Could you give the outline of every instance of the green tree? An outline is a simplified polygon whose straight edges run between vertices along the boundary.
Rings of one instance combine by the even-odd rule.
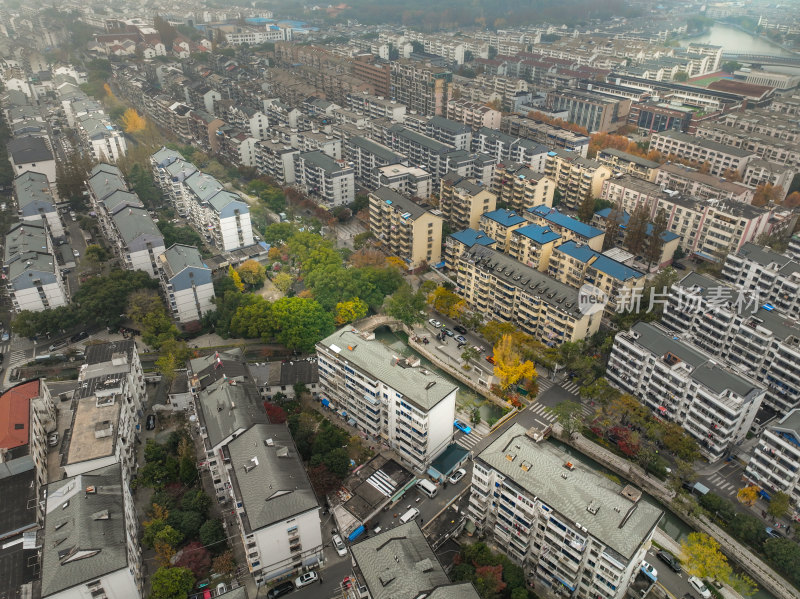
[[[586,223],[591,222],[595,209],[595,201],[591,192],[592,191],[588,191],[578,207],[577,214],[579,220]]]
[[[161,567],[151,576],[151,588],[150,599],[187,599],[195,584],[195,578],[193,573],[187,568],[175,568]]]
[[[684,82],[688,81],[689,77],[688,73],[685,71],[679,71],[674,75],[673,80],[677,82]]]
[[[791,499],[789,495],[781,491],[777,491],[771,494],[771,499],[766,510],[773,518],[780,518],[784,516],[788,513],[791,506]]]
[[[664,246],[664,240],[663,236],[668,227],[668,221],[666,211],[662,208],[658,210],[652,227],[651,234],[647,239],[647,244],[645,256],[648,262],[648,265],[659,264]]]
[[[763,545],[765,554],[773,566],[781,573],[786,576],[796,585],[800,582],[800,546],[792,540],[784,538],[770,538]]]
[[[618,201],[612,207],[606,220],[605,227],[605,233],[602,250],[604,251],[609,249],[615,247],[619,236],[624,215],[624,211]]]
[[[286,243],[297,233],[297,229],[293,223],[286,222],[272,224],[266,227],[263,238],[265,242],[271,245],[282,244]]]
[[[180,531],[177,530],[171,526],[166,525],[154,535],[154,543],[163,543],[174,549],[183,540],[183,536]]]
[[[221,544],[226,540],[224,529],[222,523],[219,519],[209,519],[201,527],[199,533],[199,537],[203,545],[213,550],[218,550],[221,548],[216,546]]]
[[[109,259],[110,255],[104,248],[96,244],[92,244],[87,246],[84,253],[84,257],[89,260],[95,265],[99,265]]]
[[[477,349],[471,346],[467,346],[461,354],[461,358],[466,365],[470,360],[476,360],[480,355]]]
[[[737,70],[741,69],[743,65],[740,62],[732,61],[727,61],[723,62],[721,66],[721,70],[729,74],[734,72]]]
[[[272,304],[260,296],[250,296],[237,310],[231,319],[230,326],[230,333],[236,336],[247,338],[261,338],[265,340],[271,340],[274,335],[278,325],[273,314]]]
[[[408,283],[404,283],[387,300],[385,310],[387,314],[399,320],[405,325],[410,327],[415,324],[424,322],[425,318],[426,299],[424,294],[421,290],[414,292]]]
[[[280,291],[285,294],[289,289],[293,283],[293,279],[291,275],[284,272],[280,272],[273,277],[273,282]]]
[[[281,323],[274,339],[290,349],[308,352],[312,351],[316,343],[333,332],[335,327],[332,315],[321,307],[316,301],[302,298],[282,298],[271,304],[275,322]]]
[[[180,459],[179,466],[179,473],[181,481],[188,486],[193,484],[198,479],[198,473],[193,456],[187,455]]]
[[[646,233],[648,222],[648,211],[645,203],[640,203],[636,208],[630,218],[626,229],[625,244],[628,250],[634,254],[639,255],[646,246]]]
[[[571,438],[580,431],[583,424],[583,417],[580,403],[572,401],[565,401],[552,408],[548,408],[548,412],[554,415],[568,437]]]
[[[200,513],[205,515],[211,504],[211,498],[206,493],[201,490],[188,491],[182,498],[181,505],[183,509]]]

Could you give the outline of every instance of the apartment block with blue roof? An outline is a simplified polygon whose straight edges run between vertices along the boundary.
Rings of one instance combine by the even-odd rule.
[[[674,254],[681,242],[681,236],[668,230],[661,233],[662,246],[661,255],[654,266],[660,268],[671,264],[674,258]],[[625,238],[630,217],[629,212],[623,211],[619,213],[619,220],[620,224],[614,246],[626,249]],[[596,212],[592,220],[592,225],[600,229],[606,230],[607,222],[612,210],[611,208],[605,208]],[[646,234],[648,243],[653,234],[654,227],[652,223],[648,223],[646,230]]]
[[[480,228],[488,233],[487,234],[498,242],[496,249],[500,251],[507,252],[510,244],[511,236],[513,231],[527,224],[526,219],[517,212],[512,210],[504,209],[499,209],[483,214],[480,219]]]
[[[575,240],[587,245],[597,252],[602,251],[605,234],[603,230],[582,222],[559,211],[555,208],[549,208],[545,206],[536,206],[526,211],[525,216],[529,221],[537,225],[548,226],[555,232],[562,236],[565,241]]]
[[[530,267],[546,273],[553,249],[562,242],[562,237],[548,226],[530,224],[513,230],[508,250],[509,255]]]
[[[448,270],[452,271],[457,267],[458,260],[463,253],[475,246],[496,247],[496,241],[487,235],[485,231],[468,228],[449,235],[445,242],[445,263]]]

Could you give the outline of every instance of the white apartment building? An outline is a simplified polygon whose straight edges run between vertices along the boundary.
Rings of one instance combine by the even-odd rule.
[[[670,330],[677,331],[694,344],[713,355],[724,358],[733,369],[755,379],[766,388],[765,403],[781,414],[786,414],[800,404],[800,374],[795,365],[800,363],[800,327],[775,308],[760,306],[757,296],[741,295],[726,283],[695,273],[690,273],[673,287],[663,313],[663,322]]]
[[[492,129],[499,129],[501,124],[502,112],[494,109],[484,104],[465,100],[451,100],[447,103],[446,110],[446,118],[456,121],[462,122],[469,126],[474,130],[484,127]]]
[[[224,465],[225,494],[232,500],[249,570],[259,587],[270,580],[317,565],[322,561],[323,553],[320,507],[288,428],[283,424],[254,424],[226,445],[220,452]]]
[[[751,483],[759,487],[768,494],[775,491],[780,491],[789,495],[796,514],[800,506],[800,409],[795,409],[784,416],[778,423],[767,426],[761,434],[744,474]]]
[[[319,151],[294,154],[294,173],[295,183],[305,189],[307,193],[318,200],[320,204],[331,208],[337,206],[352,203],[354,199],[355,190],[354,169],[346,164],[339,162]]]
[[[158,257],[158,262],[161,287],[170,307],[172,317],[180,324],[199,321],[203,315],[214,309],[214,291],[211,270],[204,262],[197,248],[180,244],[174,244]]]
[[[722,458],[728,449],[746,436],[765,395],[765,389],[754,381],[732,371],[699,350],[675,337],[664,329],[649,323],[639,322],[628,331],[616,334],[606,376],[610,383],[622,391],[634,395],[657,416],[680,424],[698,443],[703,454],[712,462]]]
[[[471,145],[472,137],[472,129],[467,125],[462,122],[451,120],[441,116],[433,116],[425,125],[424,132],[430,137],[455,148],[458,150],[469,150]]]
[[[150,157],[155,182],[166,196],[171,200],[179,216],[184,217],[188,215],[188,208],[183,194],[182,183],[185,179],[195,173],[197,169],[193,164],[183,159],[182,155],[176,151],[163,147]]]
[[[402,122],[407,110],[406,106],[397,102],[397,101],[377,96],[365,94],[347,94],[346,99],[347,108],[354,110],[372,118],[387,118],[395,122]]]
[[[136,599],[142,597],[141,551],[138,536],[138,524],[128,480],[118,463],[51,483],[47,487],[45,524],[41,546],[41,597],[48,599],[84,599],[88,597],[106,597],[110,599]]]
[[[82,142],[94,161],[115,163],[127,153],[127,143],[123,132],[114,125],[102,114],[95,114],[78,117],[76,124],[78,132]]]
[[[548,152],[544,173],[555,182],[556,187],[561,194],[563,203],[569,208],[576,208],[589,192],[596,198],[600,195],[604,181],[612,176],[612,170],[608,167],[595,160],[585,158],[575,153],[560,149],[555,149]]]
[[[69,297],[58,263],[54,254],[51,240],[42,224],[22,222],[12,227],[7,234],[3,251],[3,270],[6,286],[14,309],[17,313],[23,310],[40,311],[66,305]]]
[[[655,133],[651,136],[650,149],[660,152],[665,156],[674,155],[683,160],[689,160],[698,164],[707,163],[709,174],[720,177],[728,171],[734,171],[743,176],[748,162],[757,156],[753,152],[735,147],[726,145],[677,131],[671,130]]]
[[[423,368],[413,366],[405,359],[380,342],[370,333],[361,334],[348,325],[316,344],[321,394],[324,404],[345,416],[360,430],[383,441],[391,447],[418,472],[424,472],[432,460],[445,450],[452,439],[457,387],[436,374]]]
[[[254,151],[255,155],[255,165],[258,171],[268,175],[274,179],[279,183],[286,184],[294,183],[294,156],[300,152],[289,145],[279,141],[274,141],[263,140],[255,143]]]
[[[359,136],[352,136],[345,142],[344,151],[344,156],[354,171],[354,180],[360,185],[369,189],[374,189],[379,186],[377,169],[391,165],[399,165],[405,161],[405,157],[370,139]]]
[[[520,163],[539,173],[544,172],[550,151],[548,147],[528,139],[515,136],[482,126],[474,135],[472,145],[472,151],[481,153],[491,156],[499,163]]]
[[[623,487],[596,472],[595,468],[547,441],[539,443],[527,436],[524,426],[515,423],[475,457],[467,517],[514,561],[523,568],[528,582],[543,586],[555,594],[584,599],[622,599],[638,571],[663,512],[650,503],[640,501],[641,491],[630,486]]]
[[[429,198],[433,193],[432,177],[430,173],[421,168],[413,166],[406,166],[402,164],[393,164],[388,166],[378,167],[375,171],[378,185],[382,187],[387,187],[407,196],[412,197],[425,198]]]
[[[766,302],[779,311],[794,319],[800,318],[800,263],[786,256],[777,253],[768,248],[763,248],[752,243],[746,243],[735,253],[729,253],[725,261],[721,275],[723,279],[737,288],[755,294],[760,302]]]
[[[497,165],[492,183],[492,191],[496,194],[499,201],[506,204],[508,208],[519,213],[536,206],[552,207],[556,186],[554,181],[542,173],[528,167],[523,164],[514,162]]]

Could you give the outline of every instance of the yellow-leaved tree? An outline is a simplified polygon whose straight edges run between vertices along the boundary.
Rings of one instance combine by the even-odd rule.
[[[513,340],[511,335],[505,334],[494,347],[494,352],[493,356],[495,364],[494,369],[494,374],[500,379],[500,387],[505,390],[511,385],[523,379],[534,379],[537,375],[534,364],[529,360],[523,361],[519,353],[514,346]]]
[[[335,321],[337,325],[349,323],[362,318],[367,315],[368,306],[364,301],[357,297],[355,297],[350,300],[337,303],[335,307]]]
[[[744,487],[737,492],[737,498],[739,502],[747,506],[751,506],[755,504],[758,498],[759,494],[759,487],[752,485]]]
[[[238,272],[234,269],[232,265],[229,265],[228,271],[228,275],[231,279],[235,286],[238,291],[243,292],[245,287]]]
[[[128,108],[124,113],[122,117],[122,123],[126,133],[135,133],[144,130],[147,126],[147,122],[145,118],[139,115],[137,111],[132,108]]]
[[[732,573],[731,567],[728,563],[726,556],[721,552],[719,542],[712,537],[704,533],[690,533],[686,541],[681,542],[682,560],[688,573],[697,577],[725,581],[729,579]]]
[[[455,293],[444,287],[440,286],[435,289],[428,297],[429,304],[439,313],[453,319],[458,319],[463,313],[467,307],[466,301]]]

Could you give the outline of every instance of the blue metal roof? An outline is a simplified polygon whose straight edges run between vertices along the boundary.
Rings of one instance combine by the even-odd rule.
[[[668,242],[680,238],[680,236],[670,231],[665,231],[660,235],[663,241]],[[608,219],[612,209],[610,208],[605,208],[597,211],[595,214],[604,219]],[[620,214],[622,215],[621,228],[624,228],[629,224],[630,216],[625,210]],[[653,223],[648,223],[646,230],[646,236],[652,236],[653,228]]]
[[[524,236],[539,244],[546,244],[558,240],[561,236],[551,230],[549,226],[534,225],[532,224],[519,228],[514,232]]]
[[[489,246],[495,243],[495,239],[490,238],[483,229],[479,231],[471,228],[466,229],[453,233],[449,236],[470,248],[476,245]]]
[[[483,216],[495,221],[506,227],[515,225],[526,221],[525,219],[514,211],[506,209],[498,209],[491,212],[486,212]]]
[[[600,254],[585,245],[578,246],[574,240],[572,240],[562,244],[556,248],[559,251],[564,253],[569,256],[587,264],[594,258],[600,256]]]
[[[596,260],[590,265],[595,269],[621,281],[643,277],[643,273],[635,269],[631,268],[604,255],[600,254]]]
[[[554,208],[548,208],[545,204],[528,209],[531,213],[541,217],[554,224],[572,231],[578,235],[587,238],[592,238],[603,234],[603,231],[580,221],[560,212]]]

